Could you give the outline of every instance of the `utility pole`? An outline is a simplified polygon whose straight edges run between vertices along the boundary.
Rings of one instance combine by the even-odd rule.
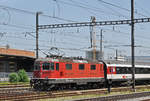
[[[39,37],[38,30],[39,32],[39,21],[38,23],[39,19],[39,14],[43,14],[40,12],[36,12],[36,59],[40,58],[39,57],[39,52],[38,54],[39,49],[39,45],[38,41]]]
[[[132,61],[131,59],[132,63],[132,88],[135,93],[135,67],[134,54],[134,0],[131,0],[131,54],[132,52],[131,57],[132,55]]]
[[[103,58],[102,45],[102,36],[103,30],[101,28],[100,35],[100,57],[101,61]]]

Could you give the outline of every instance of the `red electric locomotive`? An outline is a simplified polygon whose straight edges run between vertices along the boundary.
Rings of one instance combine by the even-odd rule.
[[[65,88],[63,87],[75,88],[80,87],[85,88],[83,87],[92,88],[97,88],[103,86],[104,83],[106,88],[107,85],[107,87],[111,85],[119,85],[127,83],[132,84],[131,79],[132,81],[132,67],[131,65],[123,64],[107,64],[107,66],[104,62],[96,61],[90,61],[82,59],[77,59],[51,58],[45,58],[41,59],[37,59],[35,62],[34,67],[33,77],[30,82],[32,86],[36,89],[41,90],[50,90],[53,88]],[[135,65],[135,77],[136,83],[140,84],[144,82],[146,83],[150,83],[150,66],[142,65]]]
[[[90,62],[92,61],[77,59],[65,59],[61,58],[57,59],[53,58],[45,58],[41,59],[37,59],[35,62],[34,67],[33,78],[31,79],[31,83],[35,89],[41,89],[39,90],[48,89],[65,87],[69,87],[73,88],[75,87],[79,87],[82,85],[84,85],[84,87],[95,87],[99,86],[104,83],[106,78],[107,78],[106,67],[105,63],[96,61]]]

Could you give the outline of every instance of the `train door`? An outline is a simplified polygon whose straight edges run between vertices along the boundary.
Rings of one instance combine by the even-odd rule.
[[[63,62],[59,62],[59,74],[60,78],[64,78],[66,69],[65,64],[67,63]]]
[[[55,63],[55,74],[56,78],[60,78],[60,63]]]
[[[114,79],[115,74],[114,76],[115,72],[116,73],[115,67],[111,66],[109,68],[109,72],[108,73],[110,74],[110,78],[108,79]]]

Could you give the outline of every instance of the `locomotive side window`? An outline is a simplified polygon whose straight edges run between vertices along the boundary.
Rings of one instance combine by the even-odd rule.
[[[59,63],[56,63],[56,70],[59,71]]]
[[[96,70],[96,65],[91,65],[91,70]]]
[[[50,68],[50,63],[43,63],[42,65],[42,69],[45,70],[49,70]]]
[[[54,70],[54,63],[52,63],[54,62],[50,63],[50,70]]]
[[[72,64],[66,64],[66,70],[72,70]]]
[[[84,64],[79,64],[79,70],[84,70]]]

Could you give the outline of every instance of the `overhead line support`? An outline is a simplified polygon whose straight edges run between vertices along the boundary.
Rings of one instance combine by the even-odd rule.
[[[132,21],[130,20],[120,20],[116,21],[105,21],[93,22],[95,23],[91,22],[88,22],[74,23],[58,24],[44,25],[40,25],[39,24],[38,29],[47,29],[58,28],[73,27],[80,27],[93,26],[97,26],[112,25],[117,25],[130,24],[131,26]],[[137,23],[143,23],[150,22],[150,18],[141,18],[137,19],[133,19],[135,20],[132,22]]]
[[[134,0],[131,0],[131,52],[132,60],[131,58],[132,62],[131,60],[132,68],[132,88],[134,92],[136,91],[135,86],[135,56],[134,58],[135,54],[134,51],[135,53],[135,47],[134,43],[135,45],[134,40],[134,27],[135,29],[134,24],[135,24],[134,19]],[[142,19],[142,21],[143,21],[143,20]]]
[[[38,34],[39,28],[39,14],[42,14],[42,12],[37,12],[36,15],[36,58],[39,58],[39,51],[38,53],[39,49],[39,41],[38,43],[39,37],[39,32]]]

